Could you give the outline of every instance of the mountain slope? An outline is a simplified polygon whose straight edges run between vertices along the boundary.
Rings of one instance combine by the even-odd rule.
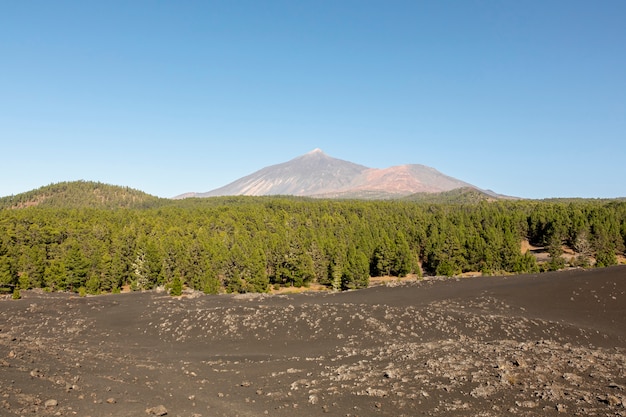
[[[308,153],[281,164],[273,165],[262,169],[220,188],[204,193],[189,193],[178,196],[177,198],[243,195],[258,196],[265,195],[288,195],[333,198],[396,198],[418,193],[437,193],[465,187],[476,188],[470,184],[443,174],[433,168],[422,165],[412,164],[380,169],[367,167],[331,157],[318,148]]]
[[[97,182],[83,181],[71,181],[52,184],[30,191],[13,196],[0,198],[0,209],[17,209],[35,206],[63,208],[135,208],[148,207],[158,204],[161,199],[138,190],[127,187],[116,186]]]
[[[308,196],[333,191],[349,185],[354,178],[368,169],[367,167],[330,157],[318,148],[308,153],[287,162],[267,167],[233,182],[225,186],[206,193],[193,194],[197,197],[202,197],[236,195],[248,195],[252,196],[269,195],[285,195]]]
[[[351,189],[354,190],[385,191],[389,193],[406,195],[418,192],[427,192],[436,193],[472,185],[443,174],[433,168],[422,165],[414,164],[391,167],[384,169],[377,169],[373,168],[368,170],[354,180]]]

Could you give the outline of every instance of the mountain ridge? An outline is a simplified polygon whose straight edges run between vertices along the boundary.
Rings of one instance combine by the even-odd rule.
[[[435,193],[444,192],[459,188],[472,188],[482,191],[476,186],[444,174],[429,166],[417,164],[406,164],[381,169],[369,167],[329,156],[320,149],[316,149],[285,162],[265,167],[221,187],[202,193],[192,192],[179,195],[175,199],[194,197],[202,198],[207,197],[243,195],[253,196],[270,195],[288,195],[327,198],[339,198],[348,196],[362,196],[357,198],[369,198],[363,196],[385,196],[382,198],[394,198],[403,197],[418,193]]]

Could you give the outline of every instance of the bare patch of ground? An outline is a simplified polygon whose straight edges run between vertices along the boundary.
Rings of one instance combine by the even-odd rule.
[[[277,288],[270,288],[270,294],[294,294],[315,291],[327,292],[330,291],[329,287],[323,285],[317,284],[311,284],[307,286],[295,287],[286,287],[282,286]]]
[[[547,247],[543,247],[531,245],[526,239],[521,242],[521,252],[523,253],[530,252],[535,258],[538,263],[544,263],[550,261],[550,256]],[[567,246],[563,245],[561,248],[563,253],[560,255],[568,265],[577,265],[576,259],[582,254]],[[618,265],[622,265],[626,264],[626,256],[617,254],[616,256]],[[589,256],[589,261],[592,266],[596,261],[593,256]]]
[[[626,266],[585,271],[579,270],[520,276],[416,280],[343,293],[227,295],[174,298],[155,292],[120,294],[86,298],[26,291],[22,300],[0,300],[0,416],[88,416],[92,417],[158,415],[189,417],[218,416],[286,416],[303,415],[380,416],[626,415]]]

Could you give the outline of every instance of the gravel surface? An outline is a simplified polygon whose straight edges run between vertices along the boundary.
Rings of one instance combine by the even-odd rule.
[[[435,416],[568,415],[626,416],[626,266],[603,269],[566,271],[536,275],[450,279],[427,279],[343,293],[308,293],[288,295],[232,295],[210,296],[194,293],[178,299],[156,292],[132,293],[92,297],[24,291],[22,300],[0,299],[0,416],[170,416],[193,417],[224,416],[309,416],[329,414],[339,416]]]

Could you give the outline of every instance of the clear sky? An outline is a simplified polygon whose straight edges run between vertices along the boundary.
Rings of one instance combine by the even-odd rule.
[[[15,194],[56,182],[83,179],[133,187],[161,197],[171,197],[188,191],[207,192],[271,164],[284,162],[319,147],[328,155],[378,169],[412,162],[431,166],[446,174],[499,193],[529,198],[626,196],[626,1],[529,0],[525,1],[432,0],[194,1],[34,1],[0,1],[0,196]]]

